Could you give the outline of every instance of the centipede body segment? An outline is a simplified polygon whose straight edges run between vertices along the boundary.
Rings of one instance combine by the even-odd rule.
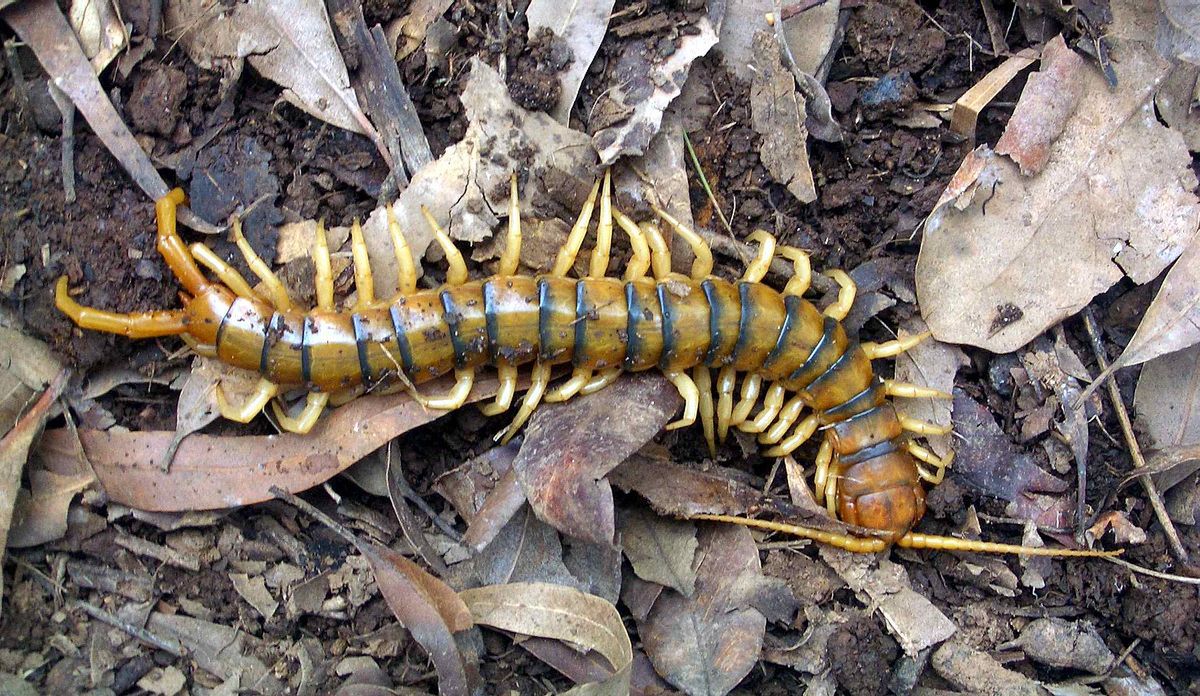
[[[260,296],[241,275],[201,243],[187,247],[176,232],[175,211],[185,198],[178,188],[157,202],[158,248],[186,292],[183,309],[122,315],[80,306],[70,296],[65,276],[56,285],[56,305],[81,327],[139,338],[180,334],[196,352],[261,375],[257,390],[243,404],[230,404],[218,387],[218,403],[225,418],[247,423],[270,403],[281,428],[303,434],[312,428],[331,398],[341,401],[369,389],[405,388],[429,408],[454,409],[464,404],[479,368],[496,368],[501,384],[494,402],[483,408],[490,416],[512,408],[519,369],[532,365],[531,383],[504,438],[512,437],[541,401],[561,401],[606,387],[623,371],[660,369],[685,399],[682,417],[666,427],[677,428],[701,421],[710,450],[733,428],[756,434],[770,456],[787,456],[819,432],[823,434],[812,481],[817,499],[842,521],[881,531],[902,544],[925,511],[923,481],[939,483],[952,457],[939,458],[907,436],[946,433],[947,429],[902,417],[888,398],[948,397],[936,390],[877,378],[871,360],[903,353],[925,337],[914,336],[881,344],[859,344],[848,337],[841,323],[854,300],[855,285],[844,271],[828,272],[841,288],[838,299],[823,312],[803,297],[811,279],[808,255],[759,230],[750,236],[759,252],[736,282],[712,276],[712,254],[702,239],[663,211],[654,209],[661,221],[690,245],[695,257],[689,276],[673,273],[667,245],[657,224],[636,224],[612,205],[610,176],[596,183],[551,272],[538,277],[518,274],[521,228],[516,179],[511,182],[507,243],[495,276],[470,281],[462,256],[426,210],[426,216],[450,265],[444,286],[417,290],[415,266],[402,230],[389,214],[389,226],[399,270],[399,293],[377,300],[363,235],[356,221],[351,230],[357,300],[348,311],[335,308],[328,244],[319,225],[312,253],[316,270],[317,308],[297,309],[277,277],[245,241],[235,219],[233,237],[265,290]],[[622,279],[607,276],[614,227],[627,235],[632,254]],[[597,239],[585,277],[568,278],[598,203]],[[761,282],[776,255],[792,262],[796,273],[781,292]],[[305,407],[293,416],[281,402],[282,391],[298,387],[309,389]],[[419,386],[452,372],[456,383],[445,395],[424,395]],[[871,550],[848,537],[820,539],[856,550]],[[551,385],[551,368],[570,365],[570,377]],[[196,262],[220,279],[211,282]]]

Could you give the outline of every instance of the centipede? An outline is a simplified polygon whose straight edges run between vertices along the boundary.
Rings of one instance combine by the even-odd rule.
[[[924,333],[879,343],[852,341],[842,323],[853,305],[857,286],[844,270],[825,272],[838,286],[837,298],[822,310],[804,297],[813,279],[809,254],[759,229],[748,237],[757,252],[736,281],[716,277],[712,252],[701,236],[655,205],[656,220],[639,224],[614,206],[609,172],[595,182],[549,273],[528,276],[518,273],[522,235],[517,177],[510,177],[507,236],[494,276],[470,280],[462,254],[429,211],[421,209],[448,263],[444,284],[421,290],[410,246],[389,206],[388,227],[398,268],[398,293],[377,299],[363,231],[357,221],[351,226],[350,241],[356,298],[348,309],[336,306],[330,250],[324,226],[318,223],[311,253],[315,269],[316,307],[299,308],[271,269],[247,242],[236,217],[231,226],[234,241],[260,283],[259,289],[203,243],[186,244],[176,230],[176,213],[186,196],[177,188],[156,201],[157,249],[182,287],[183,308],[123,314],[82,306],[73,298],[65,275],[55,285],[55,306],[81,328],[135,339],[179,335],[198,354],[259,375],[256,389],[240,403],[230,403],[218,384],[215,398],[223,418],[246,424],[270,406],[281,429],[307,434],[328,406],[376,389],[406,388],[424,407],[449,411],[463,406],[481,368],[496,369],[500,388],[482,411],[492,417],[514,408],[520,368],[530,367],[529,385],[501,439],[511,439],[541,403],[562,401],[610,387],[622,373],[658,369],[683,397],[682,415],[665,426],[668,431],[700,423],[710,452],[735,429],[756,435],[767,457],[787,457],[820,433],[811,482],[815,498],[835,519],[876,533],[868,537],[758,519],[713,515],[695,516],[787,532],[852,551],[874,552],[889,546],[1057,556],[1099,556],[1106,551],[1037,548],[916,533],[912,530],[926,511],[924,484],[939,484],[953,460],[921,446],[915,437],[949,433],[950,428],[910,418],[895,409],[893,398],[950,398],[939,390],[879,377],[872,361],[898,356],[929,336]],[[675,272],[663,228],[685,242],[694,257],[688,274]],[[615,230],[626,236],[632,254],[620,279],[608,274]],[[771,263],[779,257],[791,263],[792,274],[781,291],[763,282]],[[570,277],[596,213],[596,235],[585,273]],[[452,372],[455,381],[445,394],[423,394],[420,386]],[[285,392],[306,389],[303,407],[293,414],[283,401]],[[571,370],[564,380],[555,376],[555,368]]]

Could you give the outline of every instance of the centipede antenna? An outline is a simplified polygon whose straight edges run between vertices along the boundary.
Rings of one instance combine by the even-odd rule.
[[[217,276],[220,281],[227,286],[239,297],[246,299],[258,299],[257,295],[240,273],[221,258],[206,245],[198,242],[191,245],[189,250],[193,257],[202,265]]]
[[[448,266],[446,281],[447,286],[460,286],[466,282],[468,275],[466,265],[461,253],[444,230],[426,207],[422,206],[421,211],[434,234],[435,239],[445,255]]]
[[[688,426],[695,422],[699,405],[699,391],[694,381],[685,372],[675,371],[665,371],[664,375],[676,388],[685,402],[682,416],[677,420],[664,426],[664,430],[673,430]]]
[[[550,275],[556,277],[565,277],[573,266],[589,226],[601,183],[599,178],[594,184],[584,205],[563,247],[559,251],[554,265]]]
[[[521,216],[518,194],[517,178],[515,172],[510,175],[510,189],[508,219],[508,230],[504,249],[498,265],[498,274],[504,276],[515,275],[518,271],[522,241]]]
[[[356,293],[355,311],[361,311],[371,308],[375,303],[373,274],[361,225],[356,217],[352,222],[350,233]]]
[[[311,254],[315,269],[314,280],[318,310],[326,312],[334,312],[334,285],[332,273],[332,267],[324,220],[319,220],[316,225],[313,248]]]
[[[779,246],[777,250],[778,255],[793,262],[793,275],[788,281],[784,290],[784,295],[802,296],[807,292],[811,284],[811,263],[809,255],[801,249],[789,246]]]
[[[921,333],[908,336],[881,343],[866,342],[860,345],[869,358],[873,360],[883,358],[894,357],[909,350],[931,336],[931,332],[926,331]]]
[[[387,205],[386,212],[389,235],[391,239],[396,260],[397,260],[398,290],[399,295],[406,295],[414,293],[416,289],[417,276],[412,252],[406,237],[396,218],[393,205]]]
[[[633,255],[627,264],[623,279],[627,281],[644,277],[651,264],[651,257],[650,250],[645,237],[640,228],[629,218],[614,207],[613,211],[614,219],[618,225],[628,236]]]
[[[1049,557],[1112,557],[1121,555],[1123,550],[1106,551],[1079,549],[1057,549],[961,539],[958,538],[909,532],[896,541],[896,545],[904,548],[1006,554]]]
[[[824,310],[825,315],[838,321],[842,321],[847,316],[855,298],[857,289],[856,285],[847,273],[838,269],[833,269],[826,272],[839,286],[839,293],[836,301]]]
[[[254,250],[246,239],[243,233],[240,218],[235,216],[232,220],[232,232],[235,243],[243,255],[250,268],[266,287],[273,306],[277,311],[286,312],[292,310],[292,301],[282,283],[270,268]]]
[[[793,524],[727,515],[709,514],[686,515],[687,519],[720,522],[786,534],[797,537],[808,539],[856,553],[873,553],[886,550],[888,546],[887,540],[871,537],[859,537],[848,534],[828,531]]]
[[[652,210],[677,234],[689,244],[694,256],[690,274],[692,279],[699,280],[706,278],[711,274],[713,266],[713,259],[711,250],[700,236],[656,205],[651,205]]]
[[[716,457],[715,424],[714,420],[715,412],[715,407],[712,388],[712,378],[710,368],[704,365],[697,365],[693,370],[693,380],[696,385],[699,396],[699,405],[698,409],[704,435],[711,456]]]
[[[740,282],[755,283],[760,282],[766,274],[774,257],[777,244],[776,238],[764,230],[758,229],[751,233],[746,241],[758,244],[757,256],[746,268]]]
[[[596,243],[591,254],[590,261],[589,278],[600,278],[606,275],[609,263],[613,226],[613,220],[611,194],[611,176],[610,171],[606,170],[604,175],[597,229]]]

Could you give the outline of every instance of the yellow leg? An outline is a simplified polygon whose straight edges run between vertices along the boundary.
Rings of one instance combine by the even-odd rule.
[[[814,462],[815,466],[813,482],[813,491],[816,502],[821,505],[824,501],[830,472],[830,467],[832,460],[832,446],[829,440],[827,439],[822,442]]]
[[[517,366],[509,365],[501,365],[497,368],[498,372],[499,385],[494,402],[480,407],[482,412],[488,416],[494,416],[509,410],[515,393],[518,375]]]
[[[193,296],[198,295],[209,283],[194,261],[182,239],[178,235],[176,228],[176,215],[178,205],[185,203],[186,197],[181,189],[176,188],[156,201],[157,235],[156,241],[157,249],[181,284]]]
[[[740,399],[733,409],[730,420],[730,426],[740,426],[748,417],[751,410],[756,403],[761,389],[762,380],[758,374],[749,374],[744,380],[741,388]]]
[[[522,405],[511,424],[496,437],[503,443],[507,443],[524,424],[539,404],[544,393],[549,383],[551,375],[551,366],[539,362],[534,364],[531,376],[531,384],[522,401]]]
[[[275,399],[271,403],[275,417],[280,427],[285,431],[300,434],[307,434],[316,423],[330,399],[330,394],[323,392],[308,392],[305,405],[301,412],[295,417],[289,416],[279,399]]]
[[[397,262],[398,282],[398,292],[402,295],[415,293],[417,278],[414,262],[410,246],[394,214],[393,208],[390,204],[387,208],[388,229]]]
[[[510,190],[508,224],[508,229],[504,251],[499,261],[498,270],[499,275],[515,275],[518,269],[522,240],[522,235],[517,180],[516,174],[514,172],[510,177]]]
[[[450,286],[458,286],[464,284],[467,279],[467,268],[461,253],[447,234],[426,207],[422,206],[421,211],[434,234],[435,239],[441,248],[446,258],[448,265],[446,284]]]
[[[819,426],[819,421],[816,414],[812,414],[799,423],[789,436],[785,438],[776,446],[765,451],[763,455],[771,457],[782,457],[790,454],[797,449],[815,434]]]
[[[722,442],[726,439],[730,425],[733,407],[733,393],[736,382],[736,373],[733,367],[727,365],[719,371],[717,381],[718,398],[716,411],[717,421],[717,438]]]
[[[755,433],[761,433],[770,426],[779,413],[783,405],[786,391],[780,383],[776,382],[771,384],[766,393],[762,410],[752,421],[744,422],[737,427],[744,432]]]
[[[580,367],[575,369],[570,378],[545,394],[544,401],[551,403],[563,402],[575,396],[592,380],[594,373],[590,368]]]
[[[194,243],[189,248],[192,255],[198,262],[217,276],[221,282],[227,286],[238,296],[245,299],[258,299],[257,295],[240,273],[221,258],[206,245],[202,243]]]
[[[55,299],[57,308],[82,328],[117,334],[136,339],[182,334],[186,332],[185,312],[176,310],[123,314],[105,311],[79,305],[69,294],[68,280],[66,276],[61,276],[56,283]]]
[[[882,343],[867,342],[860,345],[870,359],[875,359],[893,357],[909,350],[931,336],[931,332],[924,332]]]
[[[311,254],[315,269],[314,283],[316,292],[316,306],[319,311],[330,312],[335,311],[334,298],[334,284],[330,254],[324,222],[322,220],[317,222],[313,248]]]
[[[648,244],[651,254],[652,271],[656,280],[661,281],[666,280],[671,274],[671,267],[672,263],[669,250],[658,226],[651,222],[643,223],[640,228]]]
[[[927,387],[886,379],[884,383],[885,392],[888,396],[904,398],[923,398],[946,399],[953,399],[953,395],[943,391]]]
[[[829,474],[826,475],[824,490],[824,501],[827,510],[832,517],[837,518],[837,494],[838,484],[841,474],[841,468],[839,463],[831,463],[829,467]]]
[[[715,425],[714,420],[715,408],[713,396],[711,370],[706,366],[700,365],[693,368],[693,379],[698,391],[699,399],[699,414],[706,442],[711,456],[716,457]]]
[[[621,368],[615,367],[605,369],[593,376],[591,380],[580,389],[580,395],[586,395],[594,393],[612,384],[623,372]]]
[[[618,225],[628,236],[633,255],[627,265],[623,278],[627,281],[644,277],[651,264],[651,254],[645,236],[636,224],[624,214],[614,208],[613,212],[614,218]]]
[[[785,436],[803,410],[805,404],[801,396],[797,395],[787,401],[780,411],[774,423],[759,436],[758,440],[759,444],[776,444]]]
[[[834,269],[826,272],[840,287],[837,300],[824,310],[825,315],[838,321],[844,320],[850,310],[855,298],[857,288],[851,277],[842,270]]]
[[[474,369],[469,369],[455,370],[456,383],[446,394],[436,397],[415,396],[420,403],[427,408],[437,410],[453,410],[461,407],[465,402],[470,392],[474,382]]]
[[[611,250],[613,223],[611,192],[611,179],[610,172],[606,170],[603,181],[597,230],[597,239],[590,258],[590,264],[588,277],[595,278],[604,277],[607,272]]]
[[[370,308],[375,304],[373,274],[365,241],[359,221],[354,218],[350,231],[356,293],[357,297],[354,307],[354,312],[363,311]]]
[[[784,295],[802,296],[809,290],[812,275],[809,255],[800,249],[788,246],[780,246],[778,250],[779,255],[793,262],[793,275],[785,286]]]
[[[673,430],[688,426],[695,422],[699,404],[699,391],[694,381],[685,372],[665,372],[664,375],[676,388],[685,401],[683,413],[680,419],[666,425],[664,430]]]
[[[223,390],[218,383],[215,394],[218,407],[221,414],[226,419],[241,423],[247,423],[260,413],[267,404],[278,392],[278,386],[264,378],[259,380],[256,390],[244,403],[237,407],[232,406],[226,399]]]
[[[902,429],[921,435],[945,435],[950,433],[954,428],[950,425],[942,426],[912,418],[903,414],[896,414]]]
[[[954,459],[954,452],[952,451],[943,458],[911,441],[906,444],[907,451],[920,461],[934,467],[935,472],[931,472],[924,467],[917,465],[918,473],[922,479],[934,485],[940,484],[944,478],[945,472],[951,465]]]
[[[706,242],[693,231],[685,226],[665,211],[653,205],[652,210],[677,234],[688,243],[695,257],[691,269],[691,278],[695,280],[701,280],[708,277],[712,273],[713,263],[712,253]]]
[[[556,277],[565,277],[574,264],[591,220],[592,213],[595,205],[601,181],[597,180],[594,184],[574,226],[573,227],[563,248],[559,250],[555,263],[550,275]]]
[[[281,312],[292,310],[292,302],[281,282],[269,267],[253,249],[243,235],[240,219],[235,216],[232,221],[232,231],[235,242],[251,269],[260,279],[267,288],[268,294],[275,309]]]
[[[748,238],[749,242],[758,244],[758,251],[755,259],[746,268],[741,280],[742,282],[757,283],[765,277],[775,253],[777,242],[775,237],[764,230],[759,229],[754,231]]]

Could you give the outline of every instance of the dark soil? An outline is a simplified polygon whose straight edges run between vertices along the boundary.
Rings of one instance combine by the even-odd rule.
[[[878,258],[912,269],[924,219],[969,148],[946,129],[901,127],[891,118],[917,102],[951,103],[1000,60],[968,42],[991,47],[979,2],[883,0],[854,8],[827,86],[845,141],[809,144],[820,199],[804,207],[767,173],[757,155],[759,136],[750,126],[748,89],[711,54],[695,65],[711,98],[689,136],[722,210],[736,209],[732,230],[740,237],[759,227],[813,253],[814,268],[851,268]],[[177,306],[178,286],[154,249],[153,207],[79,118],[74,150],[76,202],[63,202],[60,134],[38,128],[47,111],[44,78],[26,62],[27,95],[20,91],[8,66],[0,67],[0,271],[23,263],[28,272],[2,301],[83,374],[112,362],[157,371],[180,346],[175,341],[136,343],[105,334],[79,331],[53,307],[52,284],[65,273],[84,304],[126,313]],[[318,217],[341,225],[372,210],[386,174],[370,141],[321,124],[278,98],[278,88],[246,71],[237,87],[222,93],[220,76],[202,71],[162,37],[126,77],[110,68],[104,86],[165,175],[218,221],[263,191],[237,189],[237,174],[253,167],[274,197],[247,233],[264,258],[273,257],[275,225]],[[0,672],[19,672],[22,652],[67,633],[95,630],[84,615],[61,604],[114,592],[132,600],[185,596],[211,610],[210,621],[237,626],[269,643],[313,636],[334,657],[395,621],[378,595],[342,619],[310,616],[298,623],[263,621],[234,591],[220,555],[237,546],[243,560],[283,557],[272,527],[297,527],[295,511],[267,504],[234,512],[218,526],[168,534],[124,516],[93,537],[10,554],[0,635]],[[1195,691],[1200,667],[1200,601],[1191,587],[1143,577],[1130,587],[1127,571],[1100,562],[1055,562],[1045,590],[1003,597],[953,576],[938,555],[892,554],[907,569],[917,590],[933,600],[981,649],[991,650],[1016,636],[1010,617],[1053,613],[1094,622],[1115,654],[1140,640],[1132,655],[1173,692]],[[513,22],[486,3],[456,3],[444,16],[459,31],[445,67],[429,65],[419,49],[399,65],[436,157],[462,136],[466,124],[458,96],[470,57],[505,66],[511,96],[528,110],[547,109],[557,100],[555,75],[566,63],[561,45],[545,34],[527,42],[523,17]],[[492,434],[505,423],[466,408],[399,440],[407,480],[428,500],[433,477],[490,448]],[[900,652],[876,613],[842,626],[828,643],[834,677],[847,694],[885,694]],[[79,581],[93,565],[142,563],[114,542],[122,534],[179,547],[194,544],[214,560],[198,574],[164,566],[148,588],[108,588]],[[484,674],[497,693],[509,687],[529,694],[570,683],[495,634],[488,634]],[[1130,465],[1125,450],[1110,446],[1107,433],[1120,432],[1110,412],[1093,425],[1090,504],[1097,507]],[[171,427],[173,391],[142,388],[139,398],[122,402],[120,389],[107,406],[125,427],[144,429]],[[1112,505],[1132,504],[1134,522],[1150,532],[1150,543],[1132,548],[1125,559],[1146,567],[1178,571],[1139,491],[1128,487]],[[87,658],[62,651],[25,677],[45,692],[74,692],[86,687]],[[806,584],[807,568],[764,554],[766,565],[814,603],[851,604],[836,579]],[[969,504],[987,512],[995,502],[976,499],[950,481],[923,528],[936,534],[963,524]],[[976,351],[958,383],[995,409],[998,422],[1011,424],[1011,400],[999,395],[988,378],[991,355]],[[579,99],[590,104],[607,88],[619,53],[647,36],[609,33]],[[396,682],[431,690],[435,684],[421,651],[401,632],[389,670]],[[341,541],[309,526],[299,565],[314,571],[338,569],[348,553]],[[1119,336],[1129,337],[1120,317],[1135,316],[1150,298],[1144,291],[1123,287],[1100,298],[1098,317]],[[190,670],[188,661],[150,650],[119,662],[113,691],[121,693],[157,664]],[[772,666],[752,671],[740,688],[746,693],[785,693],[805,688],[798,675]],[[666,26],[696,13],[695,3],[655,0],[616,4],[635,18],[667,15]],[[705,459],[694,432],[661,437],[681,462]],[[917,310],[903,304],[884,312],[863,330],[863,339],[887,339],[881,325],[894,326]],[[771,463],[727,444],[720,463],[765,475]],[[721,223],[694,176],[691,199],[697,225],[715,230]],[[1008,114],[1002,107],[987,110],[979,123],[979,139],[994,143]],[[367,21],[386,23],[406,11],[389,3],[368,2]],[[336,482],[334,488],[391,518],[388,503]],[[229,172],[229,182],[202,182],[192,174],[197,170]],[[1011,539],[1012,528],[985,524],[984,537]],[[718,273],[740,274],[738,259],[718,258]],[[1185,546],[1200,554],[1200,532],[1183,528]],[[895,85],[894,98],[870,90],[877,79]],[[228,242],[215,240],[217,251],[240,264]],[[577,108],[578,128],[602,128]],[[1012,103],[1021,86],[1016,83],[997,100]],[[64,584],[56,598],[39,577]],[[1007,39],[1014,50],[1021,46],[1019,24]],[[1036,672],[1032,676],[1051,680],[1062,675]],[[1127,393],[1134,376],[1120,376]]]

